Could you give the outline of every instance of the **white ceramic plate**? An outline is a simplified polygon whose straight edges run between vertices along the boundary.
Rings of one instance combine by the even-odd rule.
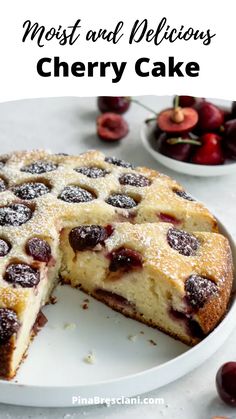
[[[43,310],[48,319],[48,323],[35,339],[30,347],[27,358],[23,362],[15,379],[11,382],[0,380],[0,402],[19,405],[38,406],[72,406],[73,397],[79,397],[75,404],[80,405],[79,398],[90,398],[96,396],[106,398],[128,397],[153,390],[171,382],[191,371],[202,363],[218,349],[230,334],[235,326],[236,312],[236,302],[234,301],[227,315],[218,327],[203,341],[192,349],[158,331],[126,318],[89,297],[89,307],[86,311],[81,307],[83,300],[88,297],[79,290],[74,290],[66,286],[58,286],[56,293],[58,300],[57,304],[48,306]],[[83,360],[92,351],[95,356],[95,364],[88,364]],[[228,232],[221,225],[221,231],[229,237],[236,262],[236,253],[234,244]],[[156,346],[150,343],[151,338],[155,342]],[[135,341],[128,337],[135,336]]]
[[[205,165],[200,165],[184,162],[179,161],[168,157],[160,153],[157,149],[157,142],[153,134],[155,126],[155,122],[148,123],[143,122],[140,133],[143,145],[146,149],[158,162],[171,169],[177,172],[190,175],[203,177],[228,175],[229,174],[236,173],[236,162],[232,160],[228,160],[224,165],[209,166]]]

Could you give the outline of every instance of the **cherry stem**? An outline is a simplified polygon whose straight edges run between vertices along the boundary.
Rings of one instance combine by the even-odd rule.
[[[144,121],[147,125],[148,123],[156,121],[156,117],[154,118],[149,118]]]
[[[179,97],[177,94],[175,97],[174,103],[174,107],[175,109],[179,107]]]
[[[156,112],[147,106],[142,103],[138,100],[133,98],[131,98],[130,101],[137,104],[138,105],[142,107],[152,113],[156,115],[156,116],[158,115],[157,112]]]
[[[200,146],[203,144],[199,141],[195,140],[188,138],[190,139],[184,139],[180,137],[176,138],[169,138],[167,141],[167,143],[171,145],[182,144],[187,144]]]

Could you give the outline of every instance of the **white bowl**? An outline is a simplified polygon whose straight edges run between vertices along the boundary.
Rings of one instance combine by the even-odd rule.
[[[143,122],[140,133],[143,145],[148,152],[153,156],[155,160],[167,167],[177,172],[183,173],[189,175],[205,177],[210,176],[217,176],[228,175],[236,172],[236,161],[229,160],[223,165],[219,165],[213,166],[193,164],[191,163],[179,161],[168,157],[160,153],[157,149],[157,141],[154,137],[155,122],[151,122],[147,123]]]

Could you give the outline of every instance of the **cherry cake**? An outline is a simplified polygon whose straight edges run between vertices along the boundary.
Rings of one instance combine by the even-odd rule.
[[[70,156],[63,154],[50,154],[44,151],[30,151],[0,156],[0,376],[6,378],[13,378],[35,332],[41,309],[50,299],[51,292],[58,282],[58,278],[65,283],[80,289],[125,315],[157,328],[189,345],[195,345],[214,329],[226,312],[231,292],[233,275],[231,250],[227,239],[218,232],[217,221],[201,203],[197,202],[175,181],[155,171],[141,167],[135,167],[130,163],[114,157],[106,157],[98,151],[90,151],[77,156]]]

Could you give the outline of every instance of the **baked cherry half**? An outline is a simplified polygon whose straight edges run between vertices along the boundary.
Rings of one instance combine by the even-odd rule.
[[[33,162],[21,168],[21,171],[33,174],[40,174],[53,171],[57,169],[58,165],[50,161],[38,160],[40,161]]]
[[[207,301],[212,297],[217,295],[218,291],[218,287],[213,281],[203,276],[197,275],[198,274],[193,274],[186,280],[185,284],[186,298],[189,304],[194,308],[202,308]]]
[[[3,344],[9,341],[12,336],[18,331],[20,327],[20,323],[18,319],[17,315],[13,310],[6,308],[0,308],[0,344]]]
[[[122,185],[128,185],[138,187],[142,187],[149,186],[151,183],[151,181],[146,177],[140,174],[136,173],[125,173],[119,177],[119,183]]]
[[[6,240],[2,239],[0,239],[0,257],[2,257],[6,256],[9,252],[11,248],[11,246]]]
[[[13,284],[13,286],[17,286],[18,285],[24,288],[31,288],[38,285],[40,278],[39,271],[26,264],[22,263],[11,263],[7,268],[4,276],[4,280],[8,282]]]
[[[85,167],[79,167],[74,169],[75,171],[88,177],[94,179],[104,177],[111,172],[108,171],[108,170],[93,166],[91,167],[83,166]]]
[[[198,240],[195,236],[190,234],[185,231],[176,229],[177,228],[171,228],[168,230],[167,237],[167,241],[170,247],[178,252],[182,255],[187,256],[195,256],[199,247],[200,244]]]
[[[12,204],[0,208],[0,225],[3,226],[19,226],[27,222],[32,216],[32,210],[27,206],[23,204],[19,204],[15,203],[17,204]]]
[[[138,205],[138,203],[131,197],[124,194],[112,194],[114,195],[110,195],[106,200],[106,203],[115,207],[123,209],[130,209]]]
[[[50,190],[44,183],[38,182],[28,182],[30,183],[26,183],[19,185],[15,186],[13,189],[14,194],[19,198],[25,200],[29,200],[37,198],[41,196],[50,192]]]
[[[62,192],[59,194],[58,199],[62,200],[69,203],[80,203],[87,202],[91,201],[96,198],[95,195],[87,190],[75,185],[71,185],[64,188]]]
[[[115,157],[105,157],[105,162],[106,162],[113,165],[122,167],[127,168],[134,169],[134,167],[132,163],[125,161],[121,159],[119,159]]]
[[[141,268],[143,263],[142,259],[142,255],[138,252],[129,248],[125,248],[123,247],[114,251],[109,255],[110,261],[109,269],[111,272],[115,272],[119,270],[122,270],[123,272],[127,272],[133,269]]]
[[[51,257],[51,248],[49,244],[45,240],[36,237],[30,238],[26,244],[26,250],[27,254],[33,257],[33,259],[39,261],[48,263],[50,261]]]
[[[113,230],[109,228],[98,225],[82,225],[72,229],[69,235],[69,241],[71,246],[74,251],[80,251],[92,249],[99,244],[104,246],[104,241],[111,235]]]

